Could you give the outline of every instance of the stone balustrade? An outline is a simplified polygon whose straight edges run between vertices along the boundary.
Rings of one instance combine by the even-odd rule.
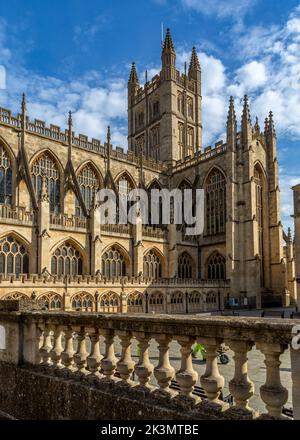
[[[48,128],[44,121],[38,120],[31,121],[27,115],[26,120],[26,131],[31,134],[40,136],[65,144],[68,142],[68,130],[63,130],[58,126],[51,124]],[[105,156],[107,152],[106,143],[102,144],[100,140],[94,139],[89,140],[86,135],[80,134],[77,136],[73,133],[72,145],[75,147],[86,150]],[[0,124],[13,127],[20,130],[21,128],[21,115],[13,116],[10,110],[0,107]],[[116,147],[111,149],[111,157],[115,159],[139,165],[139,158],[130,151],[126,152],[121,147]],[[155,160],[151,158],[144,158],[144,167],[157,171],[162,171],[167,170],[167,166],[163,162]]]
[[[293,324],[279,319],[268,320],[259,318],[195,317],[160,315],[156,316],[142,315],[120,315],[61,313],[46,313],[38,311],[30,312],[0,312],[0,325],[4,326],[6,333],[6,348],[0,352],[0,362],[23,363],[34,371],[42,372],[57,378],[66,378],[99,387],[110,385],[111,392],[117,395],[120,389],[126,389],[131,396],[143,395],[143,399],[156,400],[161,405],[178,409],[196,417],[201,413],[201,418],[236,418],[240,419],[269,418],[287,418],[282,415],[282,410],[288,399],[288,392],[281,383],[280,370],[280,357],[289,348],[291,352],[291,369],[294,419],[300,419],[300,389],[298,376],[300,365],[300,350],[294,350],[291,346]],[[261,399],[266,410],[261,414],[250,404],[256,385],[255,378],[248,375],[248,354],[254,346],[263,354],[266,373],[265,382],[259,389]],[[233,398],[233,406],[220,399],[225,381],[217,361],[219,347],[224,341],[234,353],[234,375],[229,382],[229,388]],[[192,361],[192,347],[195,342],[203,344],[207,352],[206,370],[199,378]],[[176,372],[169,355],[170,344],[175,341],[178,345],[178,355],[181,359],[180,366]],[[196,385],[201,385],[207,398],[201,399],[193,393]],[[134,361],[132,357],[132,347],[137,341],[139,348],[138,360]],[[156,344],[157,355],[149,357],[149,346],[152,340]],[[179,391],[175,392],[171,385],[174,378],[178,383]],[[15,336],[22,334],[22,338]]]
[[[75,230],[80,229],[86,229],[87,225],[87,221],[86,218],[73,215],[72,217],[68,217],[68,215],[64,214],[54,214],[50,213],[50,223],[51,227],[56,227],[64,229],[71,229]]]
[[[28,211],[23,207],[17,207],[13,208],[12,206],[8,205],[0,205],[0,222],[4,223],[3,222],[11,224],[11,223],[16,224],[22,224],[32,225],[34,217],[34,216],[33,212],[29,211]]]

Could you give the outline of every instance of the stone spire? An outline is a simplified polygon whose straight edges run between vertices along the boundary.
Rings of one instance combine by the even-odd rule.
[[[195,46],[192,49],[192,53],[189,68],[189,73],[192,70],[201,70],[199,61]]]
[[[201,70],[201,69],[197,53],[195,47],[193,47],[191,57],[188,73],[189,78],[192,79],[196,80],[200,80]]]
[[[287,237],[289,242],[291,243],[292,242],[292,238],[291,229],[289,226],[288,231]]]
[[[260,127],[257,115],[256,118],[254,128],[256,134],[259,135],[260,133]]]
[[[252,141],[252,133],[251,116],[249,106],[248,96],[246,94],[244,97],[244,101],[242,117],[241,129],[242,141],[243,145],[245,145]]]
[[[69,144],[68,152],[68,156],[69,160],[71,160],[72,150],[72,134],[73,136],[72,130],[73,122],[72,117],[72,113],[73,112],[69,111],[68,120],[68,146]]]
[[[107,131],[107,171],[110,171],[110,167],[111,151],[111,135],[110,126],[108,126]]]
[[[273,114],[271,110],[269,113],[269,130],[268,128],[269,135],[270,135],[276,138],[276,133],[274,125]]]
[[[132,66],[130,73],[129,79],[129,83],[137,84],[139,83],[138,78],[137,72],[136,70],[135,61],[134,63],[133,61]]]
[[[26,97],[24,92],[22,95],[21,111],[22,117],[21,122],[23,131],[24,129],[25,131],[26,121]]]
[[[171,33],[169,28],[167,28],[166,35],[163,47],[163,53],[171,52],[175,53],[175,51],[172,39]]]
[[[265,118],[264,133],[265,137],[267,137],[269,129],[269,119],[267,118]]]
[[[236,145],[236,141],[237,123],[235,110],[234,105],[234,98],[231,96],[230,98],[228,115],[227,120],[227,143],[228,147],[234,150]]]
[[[161,60],[162,58],[162,78],[166,80],[175,80],[176,78],[176,69],[175,67],[176,55],[171,35],[170,30],[168,27],[166,34],[166,36],[164,44],[162,51]]]

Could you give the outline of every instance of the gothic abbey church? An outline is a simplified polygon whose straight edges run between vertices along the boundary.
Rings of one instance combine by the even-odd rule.
[[[252,126],[248,99],[245,95],[239,131],[232,97],[229,103],[226,140],[217,142],[214,147],[202,147],[202,120],[201,67],[194,47],[187,72],[183,74],[176,70],[176,54],[171,35],[167,29],[161,56],[161,72],[141,87],[134,63],[130,73],[128,85],[128,150],[111,146],[109,129],[106,143],[73,132],[71,112],[67,130],[63,131],[56,125],[47,126],[42,120],[31,120],[27,115],[24,95],[21,113],[14,117],[8,109],[0,108],[0,299],[30,297],[42,302],[48,309],[80,310],[106,312],[137,312],[190,313],[223,309],[227,303],[246,304],[258,307],[294,304],[296,296],[293,242],[290,232],[284,233],[280,219],[280,198],[276,138],[272,113],[267,118],[262,132],[257,120]],[[200,188],[205,190],[205,230],[202,236],[186,236],[184,226],[173,225],[165,226],[118,224],[100,224],[95,196],[99,188],[111,188],[118,194],[127,194],[129,190],[141,187],[149,191],[153,188]]]

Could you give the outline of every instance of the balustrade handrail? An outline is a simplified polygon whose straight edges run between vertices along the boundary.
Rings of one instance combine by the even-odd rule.
[[[59,377],[62,368],[69,377],[79,380],[89,376],[101,386],[101,379],[111,379],[113,387],[115,374],[134,391],[134,387],[137,383],[142,388],[150,390],[150,381],[155,380],[155,388],[163,392],[165,396],[174,397],[174,391],[170,389],[172,382],[176,377],[180,396],[191,406],[199,403],[193,392],[198,381],[198,374],[192,362],[192,347],[196,341],[203,345],[206,351],[206,370],[200,377],[200,383],[207,397],[201,403],[202,407],[208,409],[208,419],[214,414],[221,417],[226,411],[234,418],[257,418],[257,411],[249,406],[254,393],[254,384],[248,374],[247,366],[248,354],[254,345],[265,356],[266,380],[260,387],[260,398],[265,404],[267,416],[271,418],[282,418],[283,409],[288,399],[288,390],[282,385],[280,377],[280,357],[289,346],[291,353],[291,370],[294,419],[300,420],[299,379],[300,357],[292,342],[295,324],[278,318],[272,319],[244,317],[237,317],[134,314],[117,314],[62,312],[47,312],[39,311],[0,312],[0,323],[8,326],[7,352],[0,352],[0,359],[14,359],[19,362],[19,353],[23,353],[23,362],[35,368],[45,370]],[[233,406],[229,408],[228,403],[220,400],[226,380],[220,373],[218,365],[218,350],[224,341],[234,353],[233,360],[235,364],[233,377],[229,382],[229,390],[233,398]],[[180,346],[181,367],[175,372],[169,352],[171,341],[176,341]],[[157,358],[149,356],[150,340],[155,340],[158,345],[158,362],[155,368],[151,361]],[[137,340],[139,347],[138,363],[133,360],[131,349],[133,339]],[[18,344],[13,342],[19,325],[23,326],[23,337],[18,339]],[[120,339],[121,355],[116,358],[115,351],[116,337]],[[102,339],[105,346],[102,350]]]

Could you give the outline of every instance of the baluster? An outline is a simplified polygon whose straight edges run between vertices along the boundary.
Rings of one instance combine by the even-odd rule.
[[[180,349],[181,355],[181,365],[180,369],[176,374],[176,379],[179,384],[180,388],[180,395],[182,395],[193,399],[194,401],[194,396],[192,396],[192,392],[197,381],[198,377],[198,373],[193,369],[192,358],[192,346],[195,342],[194,338],[186,336],[181,336],[176,338],[181,347]]]
[[[88,370],[87,372],[86,367],[87,362],[86,361],[89,353],[86,350],[86,332],[84,327],[75,327],[74,329],[77,333],[77,341],[78,345],[76,353],[74,355],[74,361],[76,365],[77,369],[76,373],[82,374],[84,375],[88,374]]]
[[[249,341],[245,341],[229,340],[228,344],[230,348],[234,353],[233,360],[234,358],[235,366],[234,377],[229,383],[229,390],[232,395],[234,399],[234,406],[233,408],[243,412],[252,416],[256,415],[255,411],[249,407],[249,400],[254,394],[255,388],[253,382],[249,379],[248,372],[248,365],[247,363],[248,359],[247,354],[253,347],[254,343]]]
[[[58,325],[54,327],[54,333],[53,331],[54,339],[54,345],[50,353],[51,359],[54,367],[57,368],[62,368],[63,366],[61,362],[61,355],[63,351],[62,342],[62,330],[61,326]]]
[[[159,386],[160,390],[169,394],[171,392],[170,387],[171,381],[175,374],[175,370],[171,365],[169,361],[169,344],[172,339],[172,336],[168,336],[163,334],[159,335],[156,335],[155,338],[158,343],[159,357],[159,361],[158,365],[154,368],[154,374]]]
[[[262,399],[265,404],[269,415],[273,417],[280,418],[282,417],[282,409],[288,398],[288,392],[286,388],[282,386],[280,378],[280,369],[281,361],[279,360],[280,356],[285,350],[287,347],[284,345],[273,343],[258,342],[256,345],[258,349],[265,355],[266,375],[266,383],[260,387],[260,394]]]
[[[52,350],[51,333],[51,329],[50,325],[46,324],[44,328],[43,335],[44,338],[43,345],[40,350],[40,353],[42,361],[42,365],[46,366],[51,365],[51,359],[50,351]]]
[[[205,348],[206,352],[206,369],[204,374],[200,378],[201,385],[205,392],[207,396],[208,402],[214,404],[219,409],[224,409],[229,406],[219,399],[220,394],[224,386],[225,381],[223,376],[219,372],[217,360],[218,360],[218,355],[217,351],[219,348],[222,340],[214,338],[203,338],[198,342],[203,344]]]
[[[61,355],[62,364],[64,365],[65,369],[71,371],[69,372],[73,372],[76,370],[74,366],[74,355],[73,336],[74,330],[69,326],[64,328],[65,342],[65,348]]]
[[[129,379],[133,371],[135,363],[131,356],[131,340],[132,336],[130,332],[124,331],[118,331],[117,334],[121,340],[121,344],[122,350],[121,359],[117,363],[117,370],[120,374],[121,379],[125,382],[129,384],[131,383],[130,379]]]
[[[93,376],[100,377],[101,375],[99,371],[100,364],[101,362],[102,356],[100,352],[100,341],[99,343],[100,335],[98,329],[92,328],[94,329],[88,329],[88,332],[90,336],[91,344],[91,350],[90,354],[87,359],[88,370],[91,372]]]
[[[149,349],[150,343],[149,345],[150,336],[145,334],[144,332],[135,332],[134,335],[138,342],[140,350],[139,360],[134,369],[139,381],[139,385],[145,388],[150,389],[149,381],[150,377],[153,373],[153,369],[154,367],[151,363],[149,359]]]
[[[106,378],[112,380],[114,375],[117,361],[114,350],[114,331],[109,329],[103,329],[102,332],[104,336],[105,348],[105,357],[101,362],[101,367]]]

